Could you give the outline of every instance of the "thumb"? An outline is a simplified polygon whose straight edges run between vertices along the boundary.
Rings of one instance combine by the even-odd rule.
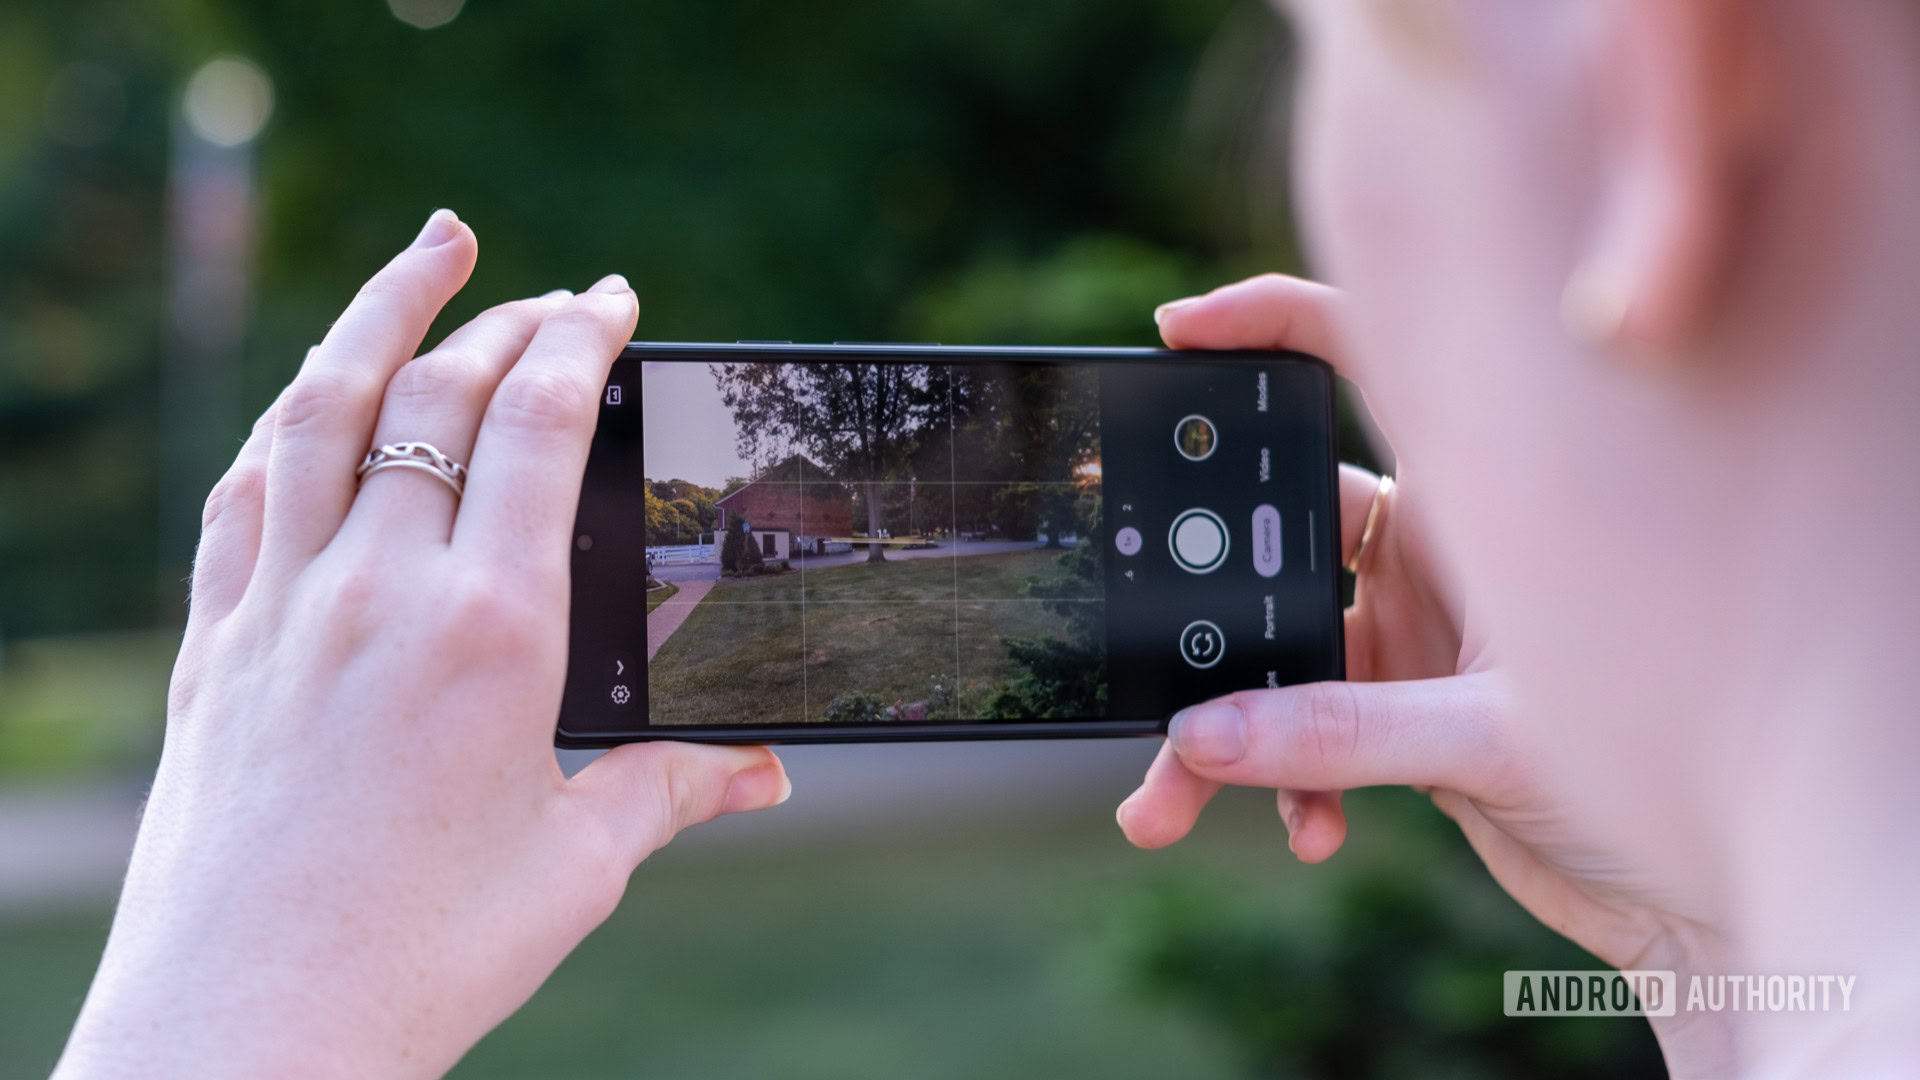
[[[1326,682],[1279,689],[1241,692],[1183,710],[1170,721],[1169,744],[1190,772],[1209,781],[1246,786],[1321,791],[1390,784],[1445,787],[1473,794],[1481,793],[1505,743],[1507,694],[1494,672],[1400,682]]]
[[[569,781],[581,797],[606,819],[611,833],[628,841],[632,866],[668,843],[679,831],[722,815],[767,808],[785,802],[792,790],[780,759],[764,747],[732,747],[666,742],[624,744],[610,750]]]

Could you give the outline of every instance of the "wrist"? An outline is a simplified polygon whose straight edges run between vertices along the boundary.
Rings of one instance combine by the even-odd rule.
[[[345,1055],[366,1044],[358,1040],[328,1039],[317,1034],[328,1026],[326,1003],[286,991],[278,979],[203,963],[128,963],[115,961],[111,944],[53,1074],[54,1080],[99,1080],[103,1078],[136,1077],[164,1080],[175,1077],[204,1079],[268,1076],[316,1079],[367,1074]]]
[[[1730,1076],[1736,1072],[1735,1031],[1727,1013],[1688,1010],[1686,995],[1693,976],[1727,970],[1724,945],[1716,932],[1688,920],[1673,921],[1629,966],[1639,970],[1672,970],[1675,975],[1673,1015],[1647,1017],[1673,1080]]]

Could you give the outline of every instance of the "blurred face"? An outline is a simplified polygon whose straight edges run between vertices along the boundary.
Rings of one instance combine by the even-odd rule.
[[[1302,211],[1318,275],[1348,290],[1353,371],[1397,453],[1405,486],[1394,520],[1425,519],[1461,582],[1468,626],[1521,691],[1536,752],[1573,814],[1606,833],[1684,898],[1739,905],[1757,939],[1805,934],[1843,874],[1808,874],[1794,890],[1751,889],[1787,851],[1818,854],[1832,866],[1874,866],[1910,835],[1910,814],[1888,814],[1875,799],[1910,789],[1920,681],[1912,663],[1920,566],[1911,555],[1920,506],[1887,466],[1912,459],[1920,370],[1913,362],[1915,251],[1920,251],[1920,142],[1906,121],[1920,88],[1913,5],[1572,0],[1291,0],[1306,46],[1297,129]],[[1598,296],[1617,317],[1567,325],[1562,297]],[[1818,792],[1826,817],[1804,811],[1802,792]],[[1569,282],[1625,284],[1613,293],[1568,288]]]
[[[1630,770],[1645,781],[1655,746],[1673,747],[1668,721],[1686,711],[1712,646],[1672,637],[1728,595],[1712,567],[1687,566],[1675,555],[1714,547],[1701,529],[1701,503],[1716,497],[1715,462],[1742,443],[1687,394],[1634,377],[1570,338],[1559,317],[1562,292],[1596,223],[1598,137],[1578,58],[1590,5],[1526,0],[1300,0],[1294,5],[1306,46],[1298,131],[1304,215],[1319,274],[1350,292],[1357,375],[1402,464],[1403,478],[1465,582],[1469,620],[1491,630],[1494,651],[1514,669],[1557,753],[1602,793],[1609,777]]]

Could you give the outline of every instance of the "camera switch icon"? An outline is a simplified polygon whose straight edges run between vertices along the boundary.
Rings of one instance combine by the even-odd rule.
[[[1225,648],[1224,635],[1216,624],[1207,620],[1197,620],[1188,624],[1181,634],[1179,644],[1182,657],[1190,666],[1202,670],[1212,668],[1220,662]]]
[[[622,387],[618,384],[607,385],[605,396],[605,404],[609,406],[619,406],[622,402]]]

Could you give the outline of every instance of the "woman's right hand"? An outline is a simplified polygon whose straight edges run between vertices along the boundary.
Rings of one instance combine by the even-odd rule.
[[[475,268],[479,240],[452,212],[439,211],[414,241],[361,289],[259,423],[207,504],[184,640],[170,689],[165,742],[103,959],[56,1075],[66,1080],[112,1076],[438,1076],[535,991],[565,956],[615,909],[637,864],[685,827],[782,802],[790,789],[780,762],[766,749],[653,743],[618,746],[568,778],[552,752],[567,667],[571,559],[578,498],[608,372],[636,326],[638,297],[617,274],[577,296],[561,291],[489,309],[422,354],[428,328]],[[469,469],[464,487],[412,469],[358,472],[371,447],[424,440]]]
[[[1391,487],[1361,558],[1354,605],[1344,615],[1349,681],[1240,692],[1184,710],[1173,718],[1166,743],[1140,789],[1119,806],[1118,819],[1129,840],[1143,848],[1165,847],[1189,833],[1205,803],[1225,784],[1275,788],[1292,851],[1309,864],[1331,857],[1346,838],[1341,792],[1352,787],[1399,783],[1422,789],[1461,829],[1498,882],[1537,918],[1618,969],[1687,969],[1716,952],[1713,930],[1689,915],[1649,901],[1665,892],[1631,851],[1613,850],[1590,823],[1574,819],[1543,778],[1541,763],[1521,736],[1514,695],[1485,639],[1474,632],[1422,519],[1418,478]],[[1353,372],[1339,332],[1341,293],[1324,285],[1268,274],[1163,307],[1155,314],[1166,343],[1175,349],[1292,349],[1321,356],[1350,378]],[[1380,488],[1378,476],[1343,464],[1340,479],[1343,561],[1350,559]],[[1712,1061],[1724,1053],[1713,1031],[1680,1032],[1685,1013],[1659,1033],[1671,1060]],[[1675,1039],[1716,1044],[1676,1052]]]

